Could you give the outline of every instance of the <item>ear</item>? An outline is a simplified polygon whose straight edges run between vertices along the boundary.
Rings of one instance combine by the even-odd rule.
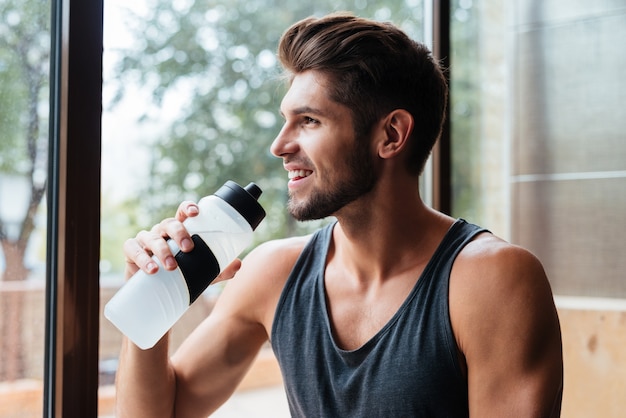
[[[414,126],[414,120],[412,115],[407,111],[403,109],[396,109],[388,114],[383,120],[385,134],[384,139],[379,143],[378,150],[378,154],[380,158],[392,158],[408,147],[408,142]]]

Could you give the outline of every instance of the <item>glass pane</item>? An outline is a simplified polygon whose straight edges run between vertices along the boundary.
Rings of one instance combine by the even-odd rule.
[[[537,2],[521,0],[509,3],[498,1],[475,2],[456,0],[453,9],[452,111],[454,170],[454,213],[489,227],[495,232],[532,250],[543,262],[556,294],[564,296],[584,296],[626,298],[626,283],[624,279],[626,243],[622,233],[626,226],[626,147],[624,136],[626,121],[621,110],[626,99],[626,82],[622,74],[626,59],[626,49],[616,47],[616,41],[626,36],[626,16],[622,5],[609,1],[572,3],[567,1]]]
[[[43,412],[43,374],[45,323],[45,284],[46,230],[45,197],[47,169],[50,32],[50,4],[32,0],[0,0],[0,110],[0,212],[0,417],[40,417]]]
[[[213,192],[229,179],[244,185],[253,180],[264,190],[260,201],[269,214],[255,234],[257,241],[307,232],[317,227],[319,223],[297,224],[285,213],[286,183],[281,162],[269,154],[269,146],[280,128],[279,105],[283,91],[279,79],[275,53],[279,37],[288,26],[302,18],[338,10],[350,10],[361,16],[396,22],[413,38],[422,39],[422,4],[420,0],[390,1],[377,0],[290,2],[271,0],[168,1],[130,2],[108,0],[105,4],[105,67],[103,133],[103,181],[101,291],[102,307],[122,283],[123,260],[121,249],[124,240],[174,212],[179,202],[185,199],[195,200]],[[260,393],[282,394],[281,381],[271,354],[262,352],[257,363],[234,398],[214,416],[224,416],[247,405],[254,416],[276,416],[276,405],[264,406],[255,399],[264,398]],[[110,385],[113,381],[121,336],[108,321],[103,319],[101,331],[101,404],[113,394]],[[210,310],[219,292],[219,286],[212,286],[173,329],[173,346],[177,345]],[[101,407],[101,414],[106,415],[111,411]],[[242,390],[256,388],[253,392]]]

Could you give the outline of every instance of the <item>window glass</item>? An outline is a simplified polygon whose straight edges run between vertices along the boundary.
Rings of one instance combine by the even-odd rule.
[[[105,13],[102,236],[101,282],[102,306],[122,284],[123,259],[121,249],[124,240],[174,212],[180,201],[187,199],[196,200],[215,191],[228,179],[244,185],[253,180],[264,190],[260,200],[269,215],[255,233],[257,242],[310,231],[320,223],[295,224],[286,213],[286,178],[281,162],[269,154],[269,146],[282,124],[278,111],[283,92],[275,53],[279,37],[288,26],[302,18],[342,10],[379,20],[394,21],[416,39],[422,39],[422,0],[387,1],[375,0],[325,0],[313,2],[289,2],[273,0],[170,1],[161,0],[134,2],[111,0],[105,2]],[[101,330],[101,403],[113,382],[121,336],[104,318]],[[173,346],[177,345],[210,310],[219,288],[212,285],[205,296],[197,301],[173,329]],[[280,385],[280,381],[267,374],[256,378],[252,376],[241,385],[255,387],[265,381]],[[261,416],[258,408],[251,415]]]
[[[623,272],[626,268],[626,242],[621,234],[626,225],[626,143],[623,139],[626,121],[621,110],[626,96],[626,82],[621,74],[626,62],[626,49],[616,47],[616,40],[626,36],[626,16],[621,5],[614,2],[570,2],[563,0],[544,2],[521,0],[511,2],[454,0],[452,17],[452,76],[453,198],[454,214],[483,224],[498,234],[530,249],[543,261],[556,295],[625,298],[626,294]]]
[[[46,230],[45,197],[47,170],[49,71],[50,41],[50,4],[32,0],[0,0],[0,354],[0,417],[41,417],[43,410],[43,379],[44,367]]]

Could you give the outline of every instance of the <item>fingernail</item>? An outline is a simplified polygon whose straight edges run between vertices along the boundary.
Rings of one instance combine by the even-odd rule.
[[[146,265],[146,269],[150,272],[155,271],[158,267],[156,263],[152,261],[151,261]]]
[[[193,244],[191,240],[188,238],[184,238],[181,242],[181,251],[182,249],[185,253],[186,252],[192,249]]]
[[[194,205],[190,206],[189,206],[187,210],[188,214],[198,214],[199,212],[198,207]]]
[[[175,257],[169,256],[165,259],[165,267],[170,270],[174,269],[176,266],[176,262],[174,258]]]

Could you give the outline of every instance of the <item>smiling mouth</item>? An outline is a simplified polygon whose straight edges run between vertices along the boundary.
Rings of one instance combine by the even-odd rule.
[[[308,170],[292,170],[288,172],[288,178],[291,180],[295,180],[307,177],[312,174],[312,171]]]

